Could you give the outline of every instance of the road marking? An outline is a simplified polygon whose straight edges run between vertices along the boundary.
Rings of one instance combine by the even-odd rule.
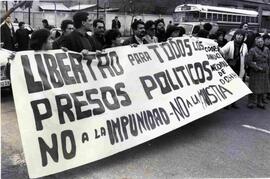
[[[270,131],[263,129],[252,126],[248,125],[241,125],[244,127],[255,130],[260,131],[265,133],[270,134]]]

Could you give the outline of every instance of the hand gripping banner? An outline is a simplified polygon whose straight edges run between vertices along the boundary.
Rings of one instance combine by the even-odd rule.
[[[133,147],[169,132],[226,106],[251,92],[226,63],[218,51],[217,44],[208,39],[184,37],[172,39],[164,43],[143,45],[135,47],[125,46],[107,49],[101,54],[92,53],[87,56],[83,57],[78,53],[59,50],[43,51],[28,51],[18,52],[11,66],[11,80],[17,115],[24,152],[30,178],[39,177],[59,172],[83,165],[103,158]]]

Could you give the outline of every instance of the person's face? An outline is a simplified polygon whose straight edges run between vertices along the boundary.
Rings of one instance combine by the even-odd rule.
[[[20,29],[25,29],[25,24],[22,24],[20,27]]]
[[[243,30],[247,31],[248,29],[248,24],[244,24],[242,28]]]
[[[172,32],[171,37],[179,37],[180,35],[180,31],[178,30],[176,30]]]
[[[157,24],[157,30],[160,31],[165,31],[164,23],[160,22]]]
[[[265,45],[269,46],[270,44],[270,39],[268,38],[266,38],[264,42]]]
[[[115,40],[112,40],[112,46],[121,46],[121,39],[119,35],[118,38],[117,36]]]
[[[151,37],[155,35],[155,25],[154,24],[147,30],[147,34],[151,36]]]
[[[145,28],[143,24],[138,24],[137,28],[134,32],[134,34],[140,38],[144,37],[146,33],[145,30]]]
[[[73,31],[74,29],[74,28],[73,24],[68,24],[66,29],[65,32],[67,35]]]
[[[262,38],[260,38],[256,40],[256,45],[261,48],[264,46],[264,42]]]
[[[96,27],[94,29],[94,33],[98,35],[104,35],[105,29],[105,27],[103,23],[99,22],[98,22]]]
[[[223,41],[224,40],[224,36],[222,34],[218,36],[218,40],[220,41]]]
[[[47,39],[45,43],[43,45],[42,50],[52,50],[53,49],[52,46],[53,41],[52,36],[51,34]]]
[[[244,37],[242,34],[236,34],[235,39],[237,42],[242,42]]]
[[[87,18],[87,20],[82,22],[83,26],[85,27],[86,31],[92,31],[93,27],[93,23],[90,17],[90,14]]]
[[[11,17],[9,15],[6,19],[7,24],[8,23],[9,23],[13,22],[11,21]]]

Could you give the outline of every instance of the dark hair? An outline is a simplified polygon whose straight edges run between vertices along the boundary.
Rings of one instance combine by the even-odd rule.
[[[43,19],[42,22],[43,23],[47,24],[48,26],[48,22],[47,19]]]
[[[267,34],[262,36],[264,40],[266,39],[270,39],[270,36]]]
[[[242,29],[245,24],[249,25],[248,24],[248,22],[241,22],[240,26],[238,26]]]
[[[210,30],[211,32],[212,27],[213,26],[209,23],[205,23],[203,26],[203,28],[209,32]]]
[[[207,38],[209,34],[209,31],[208,31],[204,29],[200,29],[198,32],[197,37]]]
[[[234,35],[235,37],[238,33],[239,34],[245,37],[245,31],[240,29],[239,29],[235,31]]]
[[[157,19],[155,22],[156,28],[157,26],[161,21],[164,25],[165,24],[163,19]]]
[[[217,34],[209,34],[209,39],[217,39]]]
[[[226,33],[226,31],[222,29],[218,29],[216,33],[217,39],[220,35],[224,35],[222,36],[224,37]]]
[[[71,20],[63,20],[61,24],[61,28],[64,32],[69,24],[73,24],[73,21]]]
[[[179,27],[178,27],[180,31],[179,36],[182,37],[186,32],[185,28],[181,26]]]
[[[194,26],[192,34],[198,34],[199,30],[200,32],[200,27],[201,26],[198,25]]]
[[[80,28],[82,25],[82,21],[87,21],[87,20],[89,13],[85,12],[79,12],[75,13],[73,17],[74,27],[76,28]]]
[[[138,21],[134,21],[131,25],[131,27],[133,30],[137,30],[138,25],[140,24],[144,25],[146,24],[142,21],[140,20],[136,20]]]
[[[24,22],[19,22],[18,26],[19,24],[19,28],[20,27],[26,23]]]
[[[150,20],[145,23],[145,28],[146,30],[150,29],[153,25],[155,25],[154,21]]]
[[[166,31],[166,37],[169,38],[174,31],[179,31],[179,37],[183,36],[184,33],[185,35],[185,29],[182,27],[178,27],[174,25],[170,26],[169,26]]]
[[[112,45],[112,41],[115,40],[116,40],[117,37],[121,37],[121,35],[120,31],[115,29],[112,29],[105,32],[105,39],[106,45],[110,46]]]
[[[93,27],[96,28],[97,27],[97,23],[102,23],[104,26],[105,28],[105,24],[103,20],[99,19],[95,19],[93,22]]]
[[[41,50],[42,47],[44,43],[46,43],[47,40],[50,35],[50,31],[46,29],[39,29],[41,30],[34,31],[31,36],[30,43],[30,48],[34,50]]]

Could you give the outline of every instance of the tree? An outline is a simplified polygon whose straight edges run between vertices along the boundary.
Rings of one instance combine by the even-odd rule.
[[[15,1],[15,2],[12,8],[9,9],[1,18],[1,23],[11,14],[18,8],[20,7],[21,8],[27,8],[32,7],[32,5],[33,1]]]

